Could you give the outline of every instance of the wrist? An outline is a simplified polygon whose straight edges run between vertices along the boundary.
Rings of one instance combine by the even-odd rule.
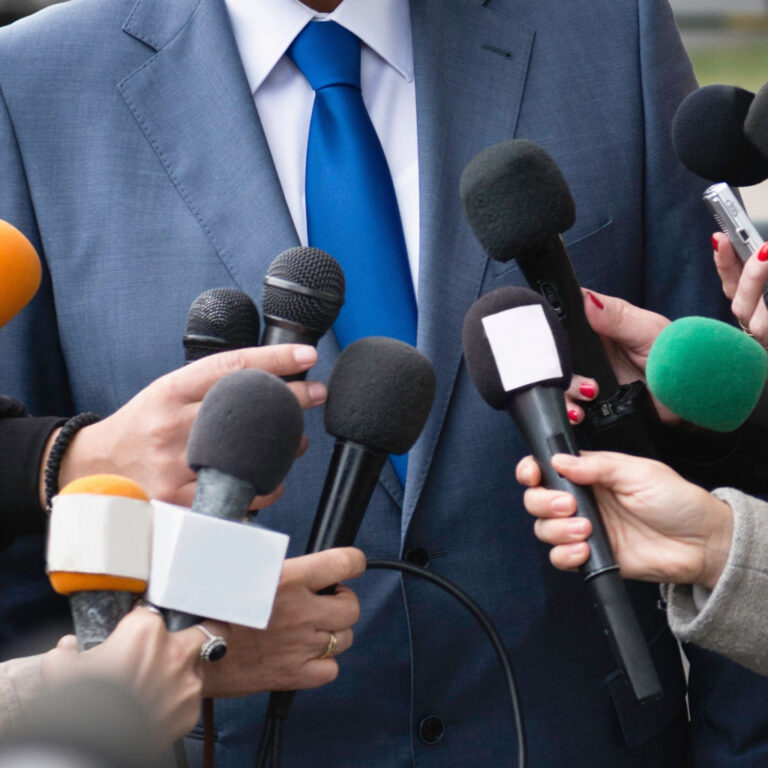
[[[726,565],[731,549],[733,537],[733,511],[727,503],[709,494],[710,501],[706,516],[706,529],[708,533],[703,546],[701,571],[695,583],[712,590],[716,585]]]

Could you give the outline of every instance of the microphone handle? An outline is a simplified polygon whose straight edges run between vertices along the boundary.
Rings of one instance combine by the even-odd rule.
[[[89,590],[72,593],[69,597],[70,604],[77,641],[79,651],[87,650],[102,643],[111,633],[123,617],[131,610],[135,596],[132,592],[123,591],[105,590],[93,591]]]
[[[387,458],[387,454],[343,438],[337,438],[306,549],[306,555],[334,547],[349,546],[353,544],[377,481]],[[270,694],[267,713],[269,718],[283,720],[288,716],[296,691],[277,691]],[[335,585],[319,590],[318,594],[334,594]]]
[[[323,333],[307,327],[276,317],[264,315],[264,330],[261,343],[262,346],[267,346],[286,343],[290,344],[299,343],[316,347],[319,340]],[[286,382],[305,380],[307,372],[280,377]]]
[[[545,487],[566,491],[574,495],[577,501],[577,515],[589,519],[592,525],[592,533],[589,539],[590,557],[579,570],[589,588],[617,662],[625,672],[635,697],[639,702],[661,696],[662,690],[648,648],[613,555],[609,540],[591,488],[577,485],[558,474],[551,465],[551,458],[555,453],[579,454],[572,432],[568,425],[562,390],[553,386],[535,386],[530,389],[514,393],[508,402],[508,411],[524,436],[542,473]]]
[[[620,386],[599,337],[588,323],[584,309],[584,298],[561,236],[550,238],[543,243],[516,256],[516,261],[531,288],[542,295],[556,311],[567,333],[573,361],[573,370],[581,375],[593,378],[599,383],[598,403],[611,398]]]
[[[201,467],[199,471],[191,513],[202,514],[238,522],[243,520],[255,495],[255,489],[250,483],[213,468]],[[180,631],[201,622],[203,618],[177,610],[169,609],[165,611],[166,624],[169,631]]]

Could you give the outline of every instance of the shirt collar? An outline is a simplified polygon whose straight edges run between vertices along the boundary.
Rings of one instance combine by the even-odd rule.
[[[409,82],[413,79],[413,62],[409,2],[405,0],[344,0],[331,14],[319,14],[298,0],[225,0],[232,24],[240,54],[251,89],[255,93],[305,25],[314,19],[320,18],[335,21],[356,35]]]

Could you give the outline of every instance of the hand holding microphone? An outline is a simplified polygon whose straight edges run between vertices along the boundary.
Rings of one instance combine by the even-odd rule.
[[[732,535],[733,517],[729,506],[703,489],[685,480],[670,468],[657,461],[610,452],[585,452],[581,457],[557,453],[550,461],[556,472],[579,486],[592,486],[615,557],[623,577],[647,581],[695,584],[713,588],[723,569],[729,553]],[[553,547],[549,556],[554,566],[562,570],[575,570],[586,562],[590,553],[588,539],[592,532],[590,520],[574,518],[577,507],[576,499],[570,493],[541,487],[543,473],[530,455],[519,462],[516,473],[518,481],[528,487],[524,496],[525,508],[537,519],[533,529],[537,538]]]
[[[578,499],[579,514],[589,519],[593,533],[590,559],[580,568],[617,661],[625,672],[635,698],[639,701],[659,696],[661,689],[644,637],[621,579],[590,488],[576,486],[551,470],[550,459],[554,453],[578,453],[566,416],[562,393],[571,376],[568,345],[556,313],[543,298],[527,289],[509,287],[491,292],[474,303],[465,317],[463,333],[464,356],[469,373],[481,396],[494,408],[508,411],[531,448],[548,487],[568,491]]]

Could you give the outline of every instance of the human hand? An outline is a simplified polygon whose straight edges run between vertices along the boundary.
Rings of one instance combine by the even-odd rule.
[[[194,627],[178,632],[168,633],[162,617],[139,606],[125,616],[103,644],[81,653],[77,652],[76,638],[72,635],[62,637],[56,648],[44,655],[41,661],[41,674],[46,684],[61,683],[73,676],[99,677],[112,679],[129,689],[147,709],[151,721],[156,727],[153,735],[158,751],[163,751],[175,740],[191,730],[199,718],[202,687],[202,664],[198,656],[206,637]],[[216,635],[228,636],[228,625],[206,620],[206,625]]]
[[[592,486],[621,573],[624,577],[649,581],[698,584],[712,589],[725,565],[732,541],[733,516],[729,506],[701,488],[685,480],[664,464],[648,459],[610,452],[586,452],[580,457],[558,454],[552,458],[552,465],[558,473],[577,484]],[[583,518],[574,518],[576,500],[571,494],[541,487],[541,471],[530,455],[519,462],[516,473],[518,481],[527,486],[524,496],[525,508],[537,519],[534,528],[535,535],[543,542],[554,545],[549,555],[554,566],[562,570],[571,570],[583,564],[589,556],[588,538],[591,533],[591,523]]]
[[[763,299],[763,293],[768,277],[768,243],[764,245],[743,264],[733,248],[726,235],[717,232],[712,238],[715,265],[721,280],[725,295],[731,302],[731,310],[741,325],[764,346],[768,345],[768,310]]]
[[[662,315],[637,307],[622,299],[601,294],[591,290],[582,289],[585,300],[585,311],[589,324],[602,339],[608,358],[620,384],[628,384],[638,380],[645,380],[645,372],[648,355],[657,335],[671,322]],[[578,401],[592,400],[598,393],[596,381],[575,375],[566,394],[570,421],[577,423],[583,420],[584,414]],[[678,423],[680,418],[653,397],[654,404],[661,421],[670,424]]]
[[[291,344],[233,350],[209,356],[173,371],[151,383],[111,416],[78,432],[63,457],[59,478],[60,487],[83,475],[103,473],[124,475],[138,482],[150,497],[189,507],[193,500],[196,475],[187,465],[186,450],[190,430],[204,396],[215,383],[228,374],[247,368],[258,368],[280,376],[306,371],[317,361],[317,352],[312,346]],[[324,403],[327,393],[325,386],[318,381],[298,381],[288,384],[304,409]],[[272,494],[255,499],[251,509],[261,508],[273,502],[282,492],[282,486]],[[41,466],[43,473],[47,457],[57,433],[53,433],[49,440]],[[44,479],[40,478],[41,505],[44,505]],[[306,450],[307,440],[305,435],[300,451]]]
[[[339,584],[342,580],[356,578],[366,569],[364,553],[354,548],[338,548],[286,560],[269,624],[265,631],[231,625],[226,656],[220,662],[204,666],[204,695],[214,697],[232,697],[270,690],[294,690],[317,687],[333,681],[339,673],[338,663],[334,657],[320,658],[328,647],[331,633],[335,634],[338,641],[337,654],[347,650],[353,643],[352,625],[358,620],[360,612],[359,601],[350,589]],[[317,595],[318,590],[339,583],[334,595]]]

